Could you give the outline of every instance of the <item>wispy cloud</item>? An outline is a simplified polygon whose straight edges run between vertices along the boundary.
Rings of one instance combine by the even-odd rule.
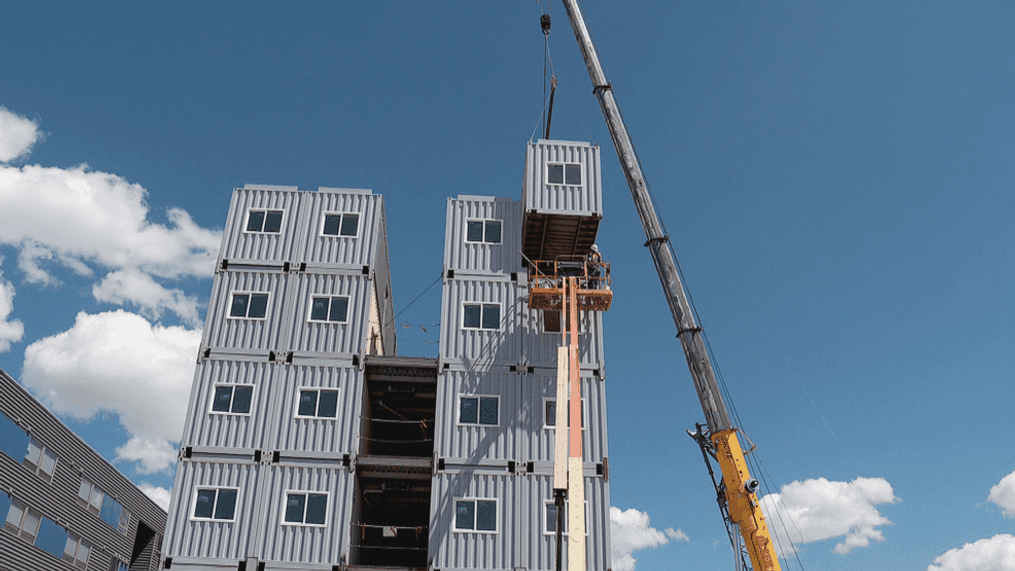
[[[1015,571],[1015,537],[1009,534],[1000,534],[987,539],[982,539],[972,543],[966,543],[960,548],[951,549],[942,555],[935,558],[933,564],[928,566],[927,571]]]
[[[178,442],[182,434],[184,420],[201,332],[176,326],[166,327],[151,324],[141,316],[120,310],[93,315],[79,312],[72,328],[62,333],[34,342],[26,348],[22,380],[54,413],[69,415],[80,420],[90,420],[103,411],[115,415],[132,438],[117,450],[117,460],[136,462],[139,473],[151,473],[169,469],[175,461],[175,449],[171,442]]]
[[[616,507],[610,506],[610,515],[612,549],[611,558],[613,571],[634,571],[637,561],[632,555],[634,551],[650,548],[655,548],[669,543],[669,539],[688,541],[687,536],[681,531],[670,528],[663,532],[650,526],[650,518],[648,514],[632,508],[623,511]]]
[[[868,546],[871,540],[880,541],[884,539],[880,526],[892,523],[874,506],[898,501],[891,486],[884,478],[857,478],[851,482],[830,481],[824,478],[793,482],[782,487],[781,492],[764,496],[761,500],[762,509],[781,556],[790,553],[791,540],[796,545],[840,537],[845,538],[832,549],[835,553],[844,554],[856,548]]]
[[[24,324],[19,320],[11,320],[10,317],[14,309],[15,288],[13,284],[3,278],[3,272],[0,270],[0,352],[5,352],[9,350],[12,343],[16,343],[22,339],[24,334]],[[0,255],[0,265],[3,261],[3,257]]]

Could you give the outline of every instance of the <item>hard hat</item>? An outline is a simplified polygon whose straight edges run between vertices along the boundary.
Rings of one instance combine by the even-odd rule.
[[[599,249],[597,245],[595,244],[594,243],[591,247],[591,251],[597,253],[599,252]]]

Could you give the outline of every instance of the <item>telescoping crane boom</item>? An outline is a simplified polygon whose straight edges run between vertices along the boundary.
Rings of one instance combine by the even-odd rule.
[[[646,245],[650,251],[677,329],[677,333],[707,422],[707,435],[700,430],[696,436],[702,444],[708,445],[720,466],[725,503],[724,508],[730,523],[739,528],[754,571],[780,571],[781,567],[756,495],[758,482],[750,476],[744,453],[719,389],[716,373],[706,349],[701,329],[696,323],[687,294],[681,281],[672,249],[651,199],[631,140],[623,121],[610,84],[607,80],[576,0],[563,0],[571,24],[587,67],[589,75],[626,178],[647,239]]]

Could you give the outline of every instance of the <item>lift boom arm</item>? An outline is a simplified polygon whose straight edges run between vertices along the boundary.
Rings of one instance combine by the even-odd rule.
[[[612,85],[608,83],[576,0],[563,0],[570,21],[588,70],[595,94],[598,100],[647,238],[646,245],[650,251],[677,330],[677,336],[680,342],[710,431],[710,439],[722,472],[729,517],[740,529],[755,571],[779,571],[780,566],[755,493],[756,482],[750,477],[744,455],[720,392],[715,371],[706,350],[700,327],[696,324],[686,292],[680,279],[672,249],[646,187],[644,176],[612,90]]]

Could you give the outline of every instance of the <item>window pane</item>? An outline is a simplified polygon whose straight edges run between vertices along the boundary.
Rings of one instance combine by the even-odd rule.
[[[231,317],[246,317],[249,298],[249,295],[243,294],[234,294],[233,296],[230,314]]]
[[[301,391],[298,412],[298,416],[315,416],[317,408],[317,401],[318,391]]]
[[[49,450],[46,450],[43,455],[42,459],[41,468],[42,472],[50,476],[52,476],[54,472],[57,459],[57,455],[53,452]]]
[[[193,517],[198,518],[212,518],[214,511],[214,506],[216,494],[216,490],[198,490]]]
[[[64,549],[65,559],[72,561],[76,556],[79,540],[79,539],[74,533],[68,533]]]
[[[0,514],[6,515],[10,513],[10,511],[12,504],[11,497],[4,492],[0,492]]]
[[[89,542],[82,540],[79,547],[77,555],[77,559],[80,563],[76,566],[83,568],[86,567],[90,551],[91,546]]]
[[[307,501],[305,523],[310,524],[324,524],[325,522],[327,507],[327,495],[321,494],[309,494]]]
[[[456,529],[466,530],[470,530],[474,529],[475,509],[475,502],[471,501],[456,501],[456,521],[455,525]]]
[[[213,403],[212,410],[218,412],[229,412],[232,395],[232,387],[226,386],[220,386],[215,388],[215,393]]]
[[[496,502],[492,501],[476,501],[476,530],[489,531],[496,531]]]
[[[10,507],[7,514],[6,523],[11,525],[15,528],[20,529],[20,528],[26,507],[24,503],[16,499],[12,499]]]
[[[546,513],[545,517],[546,521],[545,526],[545,531],[552,533],[556,531],[556,512],[557,512],[555,504],[546,504]]]
[[[485,241],[491,243],[501,243],[501,221],[487,221],[485,225]]]
[[[233,400],[231,408],[231,412],[245,414],[250,412],[250,408],[252,396],[252,387],[248,386],[236,386],[233,390]]]
[[[248,314],[248,317],[255,318],[264,318],[266,315],[266,309],[268,298],[268,294],[250,294],[250,306]]]
[[[495,397],[484,397],[480,399],[480,405],[479,424],[496,425],[498,421],[498,399]]]
[[[311,320],[318,320],[323,321],[327,320],[329,302],[328,298],[314,297],[312,300]]]
[[[103,503],[104,493],[93,485],[92,487],[90,499],[89,503],[92,508],[97,512],[98,512]]]
[[[339,226],[341,222],[341,215],[329,214],[325,216],[323,234],[328,235],[339,235]]]
[[[467,424],[476,424],[478,421],[478,398],[472,398],[462,397],[460,404],[460,415],[459,422]]]
[[[215,510],[215,514],[214,518],[218,520],[232,520],[234,516],[237,494],[237,490],[225,489],[219,489]]]
[[[66,545],[68,536],[66,530],[48,518],[42,517],[41,523],[35,545],[39,548],[57,558],[62,558],[63,553]]]
[[[483,239],[483,222],[479,221],[469,221],[467,224],[467,241],[474,242],[481,242]]]
[[[344,236],[356,236],[358,232],[358,224],[359,214],[344,214],[342,218],[341,235]]]
[[[564,180],[563,165],[559,164],[549,164],[547,171],[547,179],[549,184],[563,184]]]
[[[582,182],[582,173],[580,164],[568,164],[566,167],[566,184],[571,185],[580,185]]]
[[[99,517],[111,527],[116,528],[118,525],[122,508],[121,504],[111,497],[107,495],[104,499]]]
[[[464,307],[464,321],[463,326],[467,328],[480,328],[481,305],[467,304]]]
[[[87,479],[82,479],[81,483],[79,487],[79,498],[87,503],[88,499],[90,495],[91,488],[91,484]]]
[[[12,420],[4,414],[0,412],[0,450],[16,461],[20,461],[23,457],[29,442],[28,434],[23,430]]]
[[[483,314],[482,317],[482,329],[499,329],[500,321],[500,305],[484,305],[482,309]]]
[[[280,231],[280,227],[282,215],[282,211],[269,211],[265,217],[264,232],[277,233]]]
[[[333,297],[331,300],[331,305],[329,319],[330,321],[345,322],[347,317],[348,298],[342,297]]]
[[[319,398],[319,404],[317,416],[324,418],[335,418],[337,414],[337,403],[338,395],[337,391],[327,391],[321,390]]]
[[[22,537],[26,536],[36,537],[40,526],[40,515],[35,511],[29,508],[25,508],[25,516],[22,525]]]
[[[250,211],[246,230],[252,232],[258,232],[262,231],[265,217],[265,213],[262,211]]]
[[[24,459],[26,461],[37,467],[41,463],[42,445],[34,438],[30,438],[26,453]]]
[[[123,509],[121,513],[120,521],[118,526],[118,530],[122,532],[126,532],[128,530],[130,521],[130,514],[127,509]]]
[[[545,401],[545,417],[544,426],[555,426],[556,420],[556,401]]]
[[[293,523],[302,523],[305,509],[306,496],[302,494],[288,494],[285,516],[285,521]]]

